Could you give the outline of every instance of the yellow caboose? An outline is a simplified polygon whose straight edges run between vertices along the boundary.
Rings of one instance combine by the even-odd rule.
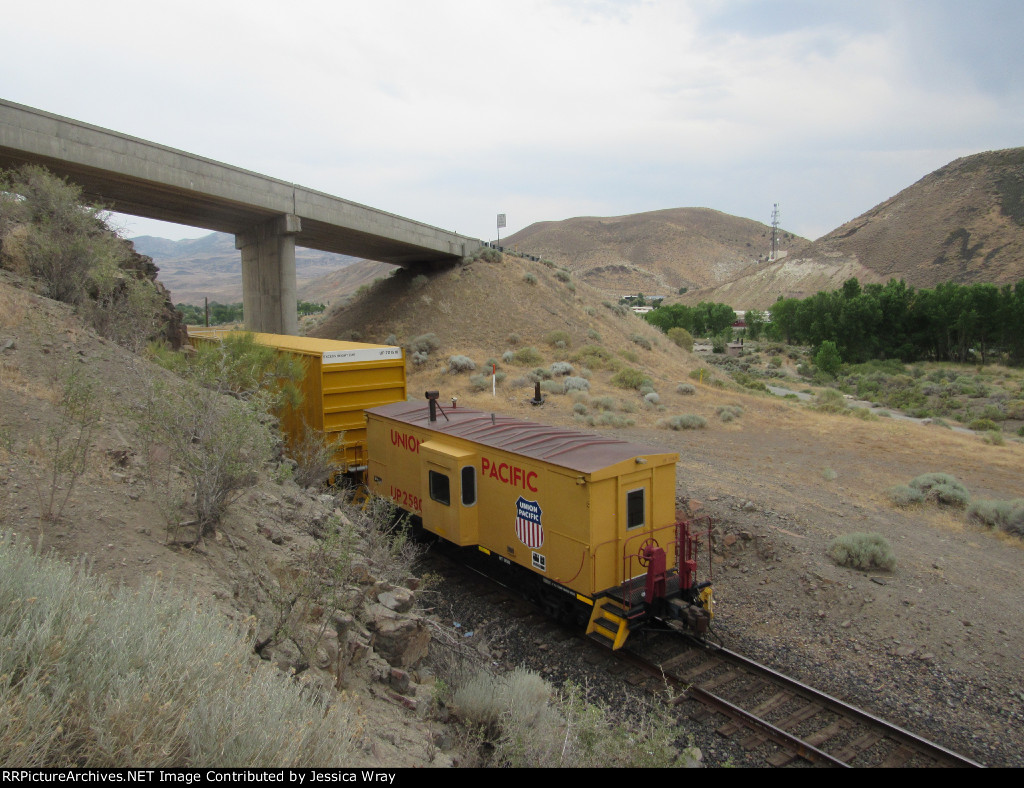
[[[422,521],[423,528],[458,546],[475,547],[500,563],[527,571],[518,575],[555,614],[587,612],[591,629],[617,649],[628,633],[657,615],[680,619],[702,632],[709,619],[710,601],[702,608],[699,596],[707,585],[695,583],[694,544],[685,523],[677,522],[675,507],[675,466],[679,455],[609,437],[543,425],[467,408],[440,408],[436,392],[428,392],[428,403],[396,403],[367,410],[368,484],[371,492],[387,497]]]

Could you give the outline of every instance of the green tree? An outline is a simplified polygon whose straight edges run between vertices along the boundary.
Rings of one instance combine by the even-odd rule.
[[[767,324],[764,312],[757,310],[747,310],[744,318],[746,325],[746,336],[753,340],[759,339],[764,331]]]
[[[822,342],[814,358],[814,362],[818,369],[834,377],[839,373],[841,367],[842,361],[838,348],[834,342],[826,340]]]

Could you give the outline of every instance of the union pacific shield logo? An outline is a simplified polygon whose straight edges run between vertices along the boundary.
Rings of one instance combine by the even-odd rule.
[[[537,501],[529,501],[520,496],[516,502],[517,513],[516,520],[516,533],[521,542],[531,549],[537,549],[542,546],[544,539],[544,533],[541,520],[542,511]]]

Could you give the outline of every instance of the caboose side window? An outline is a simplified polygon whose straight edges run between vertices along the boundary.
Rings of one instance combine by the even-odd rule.
[[[627,493],[627,529],[643,526],[645,522],[645,490],[642,488]]]
[[[431,499],[444,505],[450,505],[450,481],[448,476],[430,469],[428,473],[429,494]]]
[[[462,495],[462,504],[465,506],[471,506],[475,504],[477,499],[476,486],[476,470],[474,466],[466,466],[461,469]]]

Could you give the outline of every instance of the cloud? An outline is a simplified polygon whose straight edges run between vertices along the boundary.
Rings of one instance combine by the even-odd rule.
[[[39,1],[8,8],[0,39],[8,61],[32,66],[0,74],[1,96],[474,235],[493,235],[493,213],[507,211],[512,232],[530,222],[606,211],[613,215],[684,205],[701,205],[766,221],[776,200],[796,233],[827,232],[958,155],[1019,144],[1024,127],[1022,62],[1017,50],[1024,23],[1014,0],[976,0],[969,16],[952,0],[864,1],[853,5],[812,0],[634,0],[519,0],[515,3],[301,0],[290,4],[183,0],[171,6],[110,0],[96,4]]]

